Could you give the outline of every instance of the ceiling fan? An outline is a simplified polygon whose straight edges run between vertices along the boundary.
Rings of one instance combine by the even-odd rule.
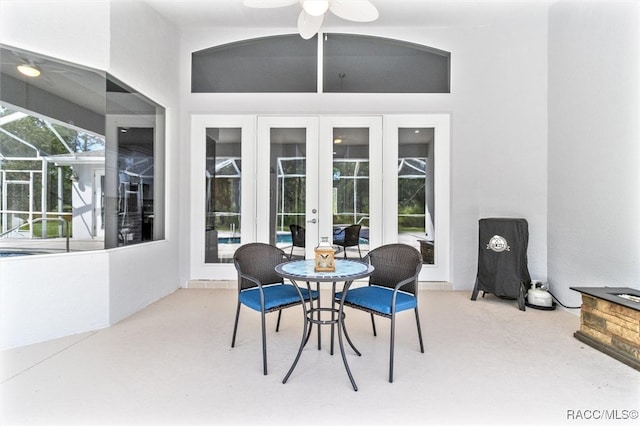
[[[258,8],[274,8],[300,4],[302,8],[297,24],[298,30],[302,38],[309,39],[313,37],[319,30],[323,22],[325,13],[330,11],[337,16],[346,20],[358,22],[370,22],[376,20],[379,15],[377,8],[368,0],[244,0],[244,5],[249,7]]]

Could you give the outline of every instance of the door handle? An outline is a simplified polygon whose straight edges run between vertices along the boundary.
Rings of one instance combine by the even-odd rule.
[[[314,217],[314,219],[307,221],[307,223],[311,223],[313,224],[317,223],[317,221]]]

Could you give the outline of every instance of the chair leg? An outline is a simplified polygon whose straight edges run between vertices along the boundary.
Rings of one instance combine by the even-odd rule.
[[[394,352],[395,330],[395,313],[393,313],[391,319],[390,342],[390,353],[389,376],[389,382],[392,383],[393,381],[393,376],[394,356]]]
[[[261,312],[262,322],[262,341],[263,363],[263,371],[264,375],[267,375],[267,362],[266,341],[266,335],[265,312],[263,311]]]
[[[358,247],[357,245],[360,260],[362,260],[361,249],[360,250],[360,246],[358,243]]]
[[[279,330],[279,327],[281,318],[282,310],[279,310],[278,313],[277,323],[276,328],[276,332],[280,331]]]
[[[420,346],[421,353],[424,353],[424,348],[422,336],[420,323],[418,311],[418,309],[416,306],[415,311],[416,321],[418,334]]]
[[[235,345],[236,335],[239,317],[240,311],[240,302],[238,302],[237,307],[234,326],[232,340],[231,345],[232,349]]]
[[[372,314],[370,314],[371,316],[372,327],[373,331],[373,335],[376,336],[377,336],[375,324],[374,315]]]

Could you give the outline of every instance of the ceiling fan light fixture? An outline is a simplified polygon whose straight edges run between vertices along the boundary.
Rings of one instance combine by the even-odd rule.
[[[304,39],[308,40],[312,38],[317,34],[321,27],[324,19],[324,14],[319,16],[315,16],[309,15],[306,11],[302,10],[299,16],[297,25],[300,36]]]
[[[311,39],[318,33],[322,25],[326,12],[330,11],[339,18],[356,22],[371,22],[376,20],[379,16],[377,8],[368,0],[243,0],[245,6],[256,8],[276,8],[299,4],[302,8],[298,18],[297,25],[300,36],[304,39]]]
[[[41,72],[35,65],[27,64],[21,64],[17,66],[18,71],[22,74],[26,76],[34,78],[34,77],[38,77],[41,73]]]
[[[324,14],[329,8],[329,0],[305,0],[302,2],[302,6],[305,12],[312,16],[320,16]]]

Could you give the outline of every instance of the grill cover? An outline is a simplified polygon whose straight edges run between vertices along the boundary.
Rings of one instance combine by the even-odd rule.
[[[478,269],[475,285],[471,300],[475,300],[479,291],[491,293],[499,297],[518,299],[519,308],[524,311],[524,296],[530,285],[530,275],[528,269],[527,249],[528,245],[528,224],[525,219],[517,218],[487,218],[479,220],[479,236]]]

